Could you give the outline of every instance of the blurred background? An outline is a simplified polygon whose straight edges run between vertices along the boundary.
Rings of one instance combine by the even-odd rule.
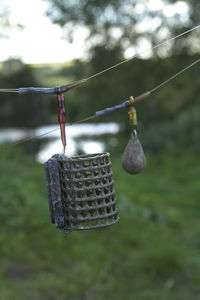
[[[66,236],[50,224],[48,202],[43,163],[55,153],[60,153],[62,149],[58,131],[28,143],[12,145],[22,139],[43,133],[58,127],[56,96],[0,94],[0,192],[0,220],[1,224],[0,241],[1,266],[0,271],[0,299],[14,299],[88,300],[113,299],[158,300],[200,299],[200,213],[199,154],[200,146],[199,131],[200,115],[199,96],[200,92],[199,77],[199,66],[197,65],[158,90],[148,99],[137,105],[138,119],[138,133],[147,158],[147,168],[140,174],[135,176],[126,174],[121,167],[121,157],[130,136],[128,117],[126,110],[84,124],[67,127],[67,155],[108,151],[111,155],[120,219],[120,223],[106,229],[72,233]],[[53,87],[89,76],[199,24],[200,6],[199,0],[108,0],[71,0],[67,1],[57,0],[0,0],[0,88],[16,88],[30,86]],[[86,117],[98,110],[118,104],[151,89],[197,59],[200,51],[200,30],[198,29],[155,50],[146,53],[90,81],[83,87],[69,93],[66,98],[67,122],[75,121]]]

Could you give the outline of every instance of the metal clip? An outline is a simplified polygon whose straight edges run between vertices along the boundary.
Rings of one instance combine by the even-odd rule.
[[[137,125],[137,113],[135,108],[134,105],[135,102],[133,97],[131,95],[129,102],[130,100],[130,108],[128,112],[129,118],[129,122],[131,127],[132,126],[134,129]]]

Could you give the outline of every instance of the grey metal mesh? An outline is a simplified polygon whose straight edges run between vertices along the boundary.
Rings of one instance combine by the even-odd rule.
[[[109,153],[103,153],[101,154],[96,154],[75,156],[69,158],[63,155],[57,158],[57,165],[59,169],[59,182],[61,194],[62,209],[64,216],[64,225],[60,227],[58,226],[62,231],[67,232],[75,230],[91,229],[105,227],[117,223],[119,219],[117,212],[115,193],[113,184],[114,184],[112,177],[112,171]],[[53,202],[57,203],[55,198]],[[51,189],[50,185],[47,186]]]

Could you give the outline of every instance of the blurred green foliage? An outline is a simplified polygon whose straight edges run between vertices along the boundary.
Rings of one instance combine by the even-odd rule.
[[[119,211],[121,219],[119,224],[107,229],[84,232],[74,232],[66,236],[50,224],[46,187],[43,167],[35,162],[34,157],[24,153],[37,152],[38,148],[33,151],[35,144],[27,144],[25,151],[19,147],[0,149],[0,191],[0,218],[1,222],[0,243],[1,266],[0,275],[0,299],[9,300],[27,299],[74,300],[128,299],[143,300],[194,300],[199,299],[200,290],[199,227],[200,160],[198,156],[200,145],[198,129],[200,108],[198,102],[200,89],[198,75],[198,67],[196,66],[159,90],[143,102],[137,105],[139,125],[138,132],[148,158],[148,165],[142,174],[135,176],[127,175],[121,168],[120,163],[121,155],[130,134],[126,110],[97,120],[107,122],[114,121],[120,124],[120,133],[114,137],[106,136],[102,137],[113,158],[113,168]],[[65,25],[68,18],[76,24],[86,24],[91,30],[90,41],[97,35],[101,35],[100,43],[92,43],[87,61],[75,61],[63,64],[25,65],[18,59],[11,59],[1,64],[0,83],[1,88],[15,88],[29,86],[54,86],[87,77],[123,60],[124,49],[131,44],[137,45],[140,36],[133,25],[146,16],[142,14],[130,22],[130,11],[124,10],[125,4],[140,1],[71,1],[51,0],[54,10],[51,16],[54,22]],[[67,118],[69,122],[84,118],[103,108],[118,104],[128,99],[131,95],[136,96],[151,89],[195,60],[195,48],[189,39],[179,39],[168,49],[163,49],[147,60],[135,59],[99,77],[93,79],[84,86],[66,95]],[[56,96],[50,96],[1,94],[0,126],[32,128],[57,122]],[[160,22],[156,32],[167,26],[170,34],[177,34],[189,28],[198,21],[199,1],[195,0],[189,1],[184,0],[190,7],[189,19],[181,24],[177,18],[175,23],[159,14]],[[119,39],[112,38],[112,25],[122,26],[123,34]],[[148,32],[142,35],[147,37],[153,45],[158,42],[158,34]],[[68,39],[73,38],[73,32],[68,32]],[[148,14],[149,18],[156,18],[155,13]],[[110,9],[112,13],[102,14]],[[174,0],[165,3],[173,3],[178,2]],[[198,37],[197,31],[192,38]],[[95,18],[98,14],[101,18]]]
[[[113,156],[113,167],[116,193],[120,217],[120,223],[106,229],[89,231],[75,232],[68,235],[63,234],[50,223],[49,213],[43,166],[36,163],[31,157],[24,155],[22,150],[18,149],[5,151],[1,151],[0,162],[1,167],[0,184],[1,193],[0,198],[1,207],[0,214],[1,223],[0,244],[1,265],[0,280],[0,298],[5,300],[10,299],[52,299],[88,299],[120,299],[153,300],[157,299],[174,300],[198,299],[200,278],[199,241],[200,228],[199,223],[199,211],[200,207],[199,198],[200,189],[199,180],[200,172],[199,168],[200,158],[187,151],[183,151],[177,156],[167,153],[160,154],[159,161],[148,155],[148,165],[144,172],[136,176],[130,176],[121,169],[119,156]]]
[[[167,0],[159,1],[157,6],[150,0],[100,0],[78,0],[74,1],[50,0],[43,0],[49,3],[49,9],[47,13],[53,22],[62,26],[64,30],[65,35],[69,42],[72,42],[77,29],[82,25],[88,30],[87,43],[89,55],[98,58],[98,48],[100,47],[105,50],[111,50],[118,51],[118,56],[126,50],[139,45],[144,38],[152,46],[165,39],[170,36],[176,35],[192,27],[192,25],[198,25],[200,5],[198,0]],[[160,49],[156,49],[154,53],[159,56],[170,56],[174,52],[179,53],[194,53],[199,51],[199,45],[193,45],[191,37],[187,35],[175,41],[160,51]],[[196,30],[193,34],[194,41],[200,36]]]

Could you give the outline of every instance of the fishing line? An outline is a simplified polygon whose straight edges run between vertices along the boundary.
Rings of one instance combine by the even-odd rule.
[[[114,65],[99,72],[87,78],[86,80],[89,80],[102,74],[123,64],[127,62],[132,60],[133,59],[137,56],[141,55],[147,52],[155,49],[163,45],[180,37],[188,33],[189,33],[194,30],[198,29],[200,26],[200,25],[198,25],[188,30],[173,37],[172,37],[169,39],[156,45],[141,52],[136,53],[135,55]]]
[[[119,105],[115,106],[111,108],[108,108],[98,112],[94,115],[88,117],[71,123],[66,124],[65,126],[69,126],[77,124],[93,119],[97,117],[117,110],[128,106],[129,101],[125,101],[125,102]],[[112,66],[87,78],[68,85],[68,89],[72,88],[74,84],[77,86],[81,85],[84,82],[100,75],[120,65],[133,59],[137,54],[136,55]],[[196,64],[200,61],[200,59],[199,59],[194,62],[175,74],[146,93],[144,93],[149,95],[175,78]],[[165,44],[186,34],[200,27],[200,25],[198,25],[188,30],[157,45],[151,48],[145,50],[139,53],[138,54],[138,55],[154,49],[160,47],[160,46]],[[58,128],[52,130],[37,136],[26,138],[9,146],[7,147],[9,147],[25,143],[39,138],[47,135],[60,129]],[[9,92],[18,93],[20,89],[0,89],[0,92]],[[40,91],[41,93],[42,88],[25,88],[21,90],[26,90],[31,89],[31,93],[35,89]],[[135,98],[138,102],[139,101],[144,97],[140,97],[141,95],[137,97]],[[55,92],[55,88],[49,88],[51,89],[44,89],[46,94],[46,90],[50,90]],[[58,86],[58,91],[56,92],[60,92],[60,91]]]
[[[9,93],[18,93],[18,89],[0,89],[0,92]]]
[[[60,127],[58,127],[52,130],[39,135],[26,138],[19,141],[15,143],[11,143],[13,144],[0,148],[2,149],[3,148],[8,148],[19,145],[24,144],[24,143],[33,141],[47,135],[57,131],[60,130]],[[68,123],[64,126],[68,127],[66,126],[71,126],[77,124],[82,123],[95,118],[98,116],[94,115],[91,115],[93,116],[90,116],[86,118],[76,121],[69,123]]]
[[[151,94],[166,84],[170,81],[174,79],[190,68],[197,64],[199,61],[200,63],[200,59],[197,60],[186,67],[158,85],[149,91],[135,98],[135,103],[141,100],[139,99],[144,97],[139,97],[146,94],[149,95]],[[60,129],[59,127],[57,128],[52,130],[37,136],[32,137],[24,139],[20,141],[8,146],[9,147],[10,147],[32,141],[41,137],[47,135]],[[93,119],[105,114],[106,113],[99,114],[99,112],[97,112],[95,114],[80,120],[66,124],[65,126],[70,126],[88,121],[89,120]],[[113,107],[111,112],[117,111],[116,110],[115,108],[117,107],[120,109],[128,106],[128,102],[130,101],[126,101],[119,105]],[[99,111],[102,112],[104,112],[109,109],[104,109],[106,110]]]
[[[87,78],[80,81],[82,85],[82,83],[87,81],[113,69],[123,64],[132,60],[137,56],[141,55],[147,52],[155,49],[165,44],[178,38],[195,30],[199,28],[200,28],[200,24],[196,26],[169,39],[154,46],[143,51],[137,53],[133,56],[130,58],[124,60],[112,66],[92,75]],[[13,89],[0,89],[0,93],[1,92],[21,93],[19,94],[28,93],[36,93],[53,94],[58,92],[55,92],[56,88],[27,88],[15,89],[11,88]]]
[[[180,71],[166,80],[155,87],[151,90],[150,89],[150,93],[152,93],[169,82],[170,81],[172,80],[187,70],[196,64],[200,61],[200,59],[197,60],[191,64]]]

